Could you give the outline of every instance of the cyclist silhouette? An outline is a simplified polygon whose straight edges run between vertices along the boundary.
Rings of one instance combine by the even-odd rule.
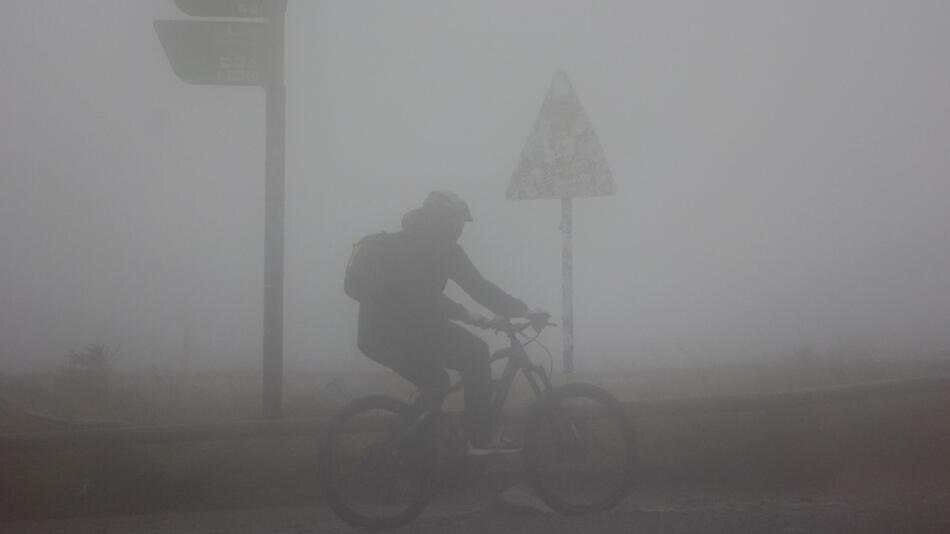
[[[435,191],[428,195],[421,206],[405,214],[402,219],[402,231],[386,236],[391,242],[381,266],[385,289],[371,299],[360,299],[358,327],[358,347],[366,356],[396,372],[419,388],[421,405],[436,398],[451,385],[446,369],[455,369],[460,373],[464,386],[465,405],[464,422],[472,451],[500,448],[499,444],[491,443],[491,374],[488,345],[481,339],[453,321],[482,326],[489,324],[488,318],[470,311],[444,294],[446,283],[450,278],[476,301],[496,315],[521,318],[529,311],[528,306],[483,277],[458,242],[465,224],[473,220],[467,204],[453,192]]]

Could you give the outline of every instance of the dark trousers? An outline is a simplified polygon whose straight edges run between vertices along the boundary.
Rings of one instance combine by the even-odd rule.
[[[440,398],[451,384],[446,369],[454,369],[460,373],[464,386],[465,426],[471,440],[478,445],[484,445],[491,437],[490,421],[491,405],[491,376],[489,347],[484,341],[464,328],[448,320],[414,321],[392,314],[365,310],[361,306],[358,342],[359,349],[368,357],[393,370],[420,389],[420,402],[424,405]]]

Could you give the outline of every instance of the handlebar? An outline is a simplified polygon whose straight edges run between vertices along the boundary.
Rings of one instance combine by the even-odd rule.
[[[478,326],[487,330],[492,330],[510,335],[519,334],[531,326],[538,335],[545,328],[549,326],[556,326],[556,324],[550,321],[550,314],[546,312],[533,312],[525,315],[524,317],[528,321],[513,321],[507,317],[498,316]]]

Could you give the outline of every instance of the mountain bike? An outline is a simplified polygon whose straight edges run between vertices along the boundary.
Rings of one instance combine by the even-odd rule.
[[[551,325],[548,314],[529,314],[527,322],[498,318],[483,326],[505,334],[511,345],[492,354],[491,362],[508,360],[499,378],[493,378],[491,420],[494,431],[511,418],[502,412],[517,374],[524,376],[535,399],[524,426],[520,450],[530,485],[544,503],[560,514],[574,515],[609,510],[623,499],[631,487],[636,463],[636,439],[634,429],[618,400],[602,388],[586,383],[570,383],[554,388],[548,370],[532,361],[524,347],[537,340],[543,329]],[[395,528],[413,521],[425,508],[449,472],[464,461],[465,441],[457,416],[443,410],[446,397],[462,389],[462,381],[457,381],[434,402],[410,404],[386,395],[365,396],[346,405],[329,421],[320,451],[319,462],[327,503],[338,516],[353,526],[372,529]],[[535,335],[524,334],[530,328]]]

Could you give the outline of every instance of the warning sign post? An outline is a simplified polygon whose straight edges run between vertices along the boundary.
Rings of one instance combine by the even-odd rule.
[[[615,185],[600,143],[591,123],[565,73],[559,70],[555,75],[530,135],[522,151],[520,159],[506,192],[508,199],[561,199],[562,217],[560,228],[562,233],[563,351],[563,372],[572,373],[574,366],[573,305],[572,198],[577,197],[607,196],[614,193]]]

